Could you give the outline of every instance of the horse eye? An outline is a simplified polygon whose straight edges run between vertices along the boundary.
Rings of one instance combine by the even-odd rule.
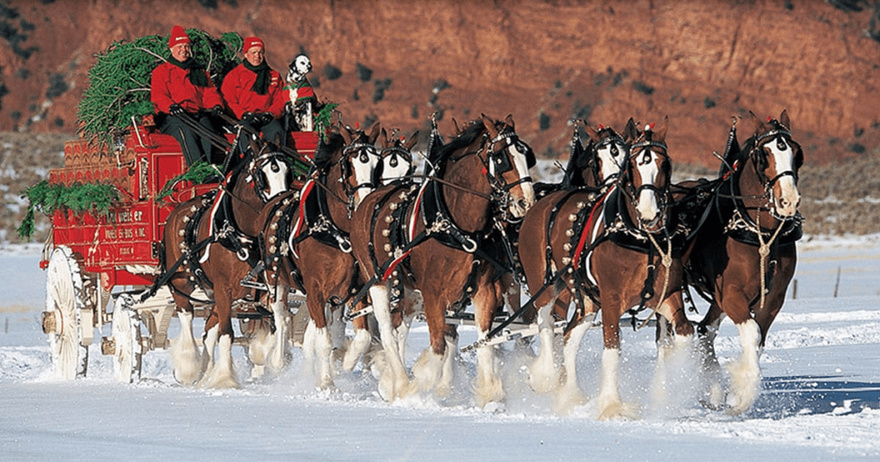
[[[398,162],[397,158],[392,158],[390,162],[391,167],[397,167],[398,163]]]
[[[277,163],[273,163],[271,166],[271,169],[273,173],[276,173],[280,171],[280,168],[278,164]]]
[[[783,139],[779,138],[778,140],[777,138],[777,149],[781,150],[785,150],[786,149],[786,145]]]
[[[616,157],[619,155],[619,151],[616,145],[612,145],[611,148],[610,152],[612,156],[612,157]]]
[[[368,154],[365,152],[364,152],[359,156],[359,160],[363,163],[367,163],[369,160]]]

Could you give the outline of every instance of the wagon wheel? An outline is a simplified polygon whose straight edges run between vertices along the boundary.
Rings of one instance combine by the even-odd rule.
[[[112,334],[114,341],[115,350],[113,354],[114,373],[118,381],[126,383],[136,382],[140,379],[141,371],[142,347],[140,324],[140,318],[137,311],[133,308],[134,300],[130,294],[122,294],[114,300],[114,309],[112,317]]]
[[[61,378],[68,380],[85,376],[88,362],[88,348],[82,344],[83,335],[82,312],[86,306],[86,295],[83,291],[83,282],[79,265],[70,248],[60,245],[52,252],[47,269],[47,314],[54,319],[54,328],[48,331],[51,357],[55,370]]]

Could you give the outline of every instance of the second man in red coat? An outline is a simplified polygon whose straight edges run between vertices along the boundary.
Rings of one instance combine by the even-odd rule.
[[[285,143],[287,136],[283,121],[285,105],[289,100],[287,92],[282,91],[284,83],[278,72],[270,68],[265,60],[265,47],[263,41],[256,37],[246,37],[243,46],[244,60],[226,75],[221,87],[221,92],[229,107],[242,122],[263,133],[263,137],[266,141]]]

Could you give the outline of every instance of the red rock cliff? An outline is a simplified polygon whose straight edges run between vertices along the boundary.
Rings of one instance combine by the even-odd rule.
[[[423,126],[430,112],[441,111],[441,132],[451,132],[451,116],[461,121],[486,113],[500,119],[512,112],[519,132],[542,155],[566,153],[572,117],[583,117],[593,123],[619,127],[631,116],[645,123],[670,115],[669,145],[673,160],[717,164],[710,151],[722,149],[731,116],[752,110],[763,117],[789,109],[796,138],[803,144],[810,163],[873,152],[880,143],[880,41],[880,14],[870,2],[857,0],[697,1],[435,1],[263,1],[207,0],[178,2],[33,0],[0,2],[0,68],[0,130],[75,131],[75,107],[87,83],[86,74],[96,54],[115,41],[150,34],[167,34],[173,24],[201,28],[216,36],[226,31],[260,35],[266,42],[268,63],[281,70],[302,49],[311,56],[319,98],[339,103],[347,123],[380,119],[384,125],[408,131]]]

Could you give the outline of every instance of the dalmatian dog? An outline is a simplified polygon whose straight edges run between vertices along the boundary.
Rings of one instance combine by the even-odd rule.
[[[299,128],[303,131],[314,131],[314,107],[317,101],[314,91],[306,76],[312,69],[312,65],[310,60],[307,55],[299,53],[289,65],[289,71],[286,79],[288,84],[285,88],[289,91],[292,113]]]

